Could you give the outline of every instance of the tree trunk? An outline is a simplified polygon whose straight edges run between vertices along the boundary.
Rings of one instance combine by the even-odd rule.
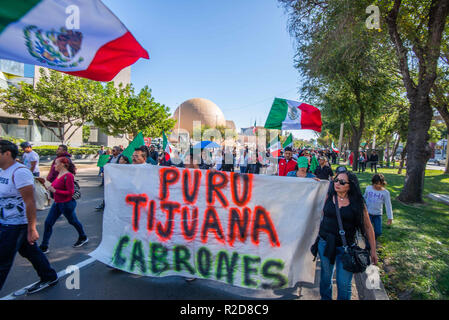
[[[449,132],[448,130],[448,132],[446,146],[446,160],[445,169],[444,173],[446,174],[449,174]],[[449,127],[448,125],[447,128],[449,130]]]
[[[395,157],[401,138],[401,137],[399,134],[398,137],[394,145],[393,151],[391,156],[393,164],[393,170],[395,167]]]
[[[385,157],[386,161],[386,167],[389,168],[390,166],[390,137],[387,137],[386,142],[386,153]]]
[[[428,143],[429,138],[428,133],[433,115],[432,108],[431,108],[428,94],[424,93],[419,96],[411,105],[409,115],[409,120],[407,144],[407,162],[406,167],[407,169],[404,186],[398,198],[401,201],[406,203],[423,202],[422,197],[426,164],[431,156],[431,149]]]
[[[401,201],[407,203],[422,202],[422,196],[426,164],[431,154],[431,149],[428,143],[428,132],[433,114],[429,99],[430,91],[437,77],[436,73],[445,23],[447,17],[449,13],[449,0],[443,0],[433,1],[428,14],[429,18],[427,38],[422,43],[425,47],[421,46],[420,40],[415,36],[417,41],[412,42],[412,50],[418,58],[419,72],[417,85],[413,80],[409,68],[408,50],[398,30],[398,18],[402,0],[396,0],[387,15],[386,20],[391,40],[394,44],[399,62],[399,66],[410,105],[407,144],[407,169],[404,186],[398,198]]]
[[[403,149],[403,151],[401,153],[401,158],[399,167],[398,172],[399,175],[403,173],[402,172],[404,165],[405,157],[407,153],[406,148],[407,150],[407,144]]]
[[[361,137],[361,131],[359,131],[354,133],[351,140],[352,140],[351,144],[350,149],[354,154],[353,159],[352,171],[356,172],[358,169],[359,150]]]

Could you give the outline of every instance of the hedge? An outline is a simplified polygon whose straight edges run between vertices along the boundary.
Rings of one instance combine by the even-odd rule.
[[[45,145],[43,146],[37,146],[33,147],[33,150],[39,154],[39,156],[52,156],[56,155],[56,152],[59,146],[55,146]],[[94,155],[98,153],[99,148],[91,148],[81,147],[77,148],[73,147],[68,147],[68,153],[72,154],[73,155]],[[23,152],[20,148],[20,154],[24,153]]]

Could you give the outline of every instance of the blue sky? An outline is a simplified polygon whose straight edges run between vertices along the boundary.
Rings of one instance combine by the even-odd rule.
[[[293,41],[287,31],[287,16],[276,0],[173,0],[169,1],[157,0],[103,0],[133,34],[150,55],[150,60],[139,60],[132,68],[132,83],[138,90],[146,85],[150,87],[156,100],[170,107],[172,113],[183,101],[197,97],[209,99],[219,106],[228,120],[234,120],[238,128],[252,126],[256,120],[258,125],[264,124],[274,97],[298,100],[299,74],[293,66],[294,50]],[[297,135],[307,139],[315,136],[312,131],[304,130]]]

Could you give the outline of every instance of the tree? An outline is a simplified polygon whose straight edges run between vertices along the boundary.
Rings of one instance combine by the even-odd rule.
[[[437,78],[432,88],[431,97],[431,104],[436,108],[443,119],[446,125],[446,131],[449,131],[449,30],[448,32],[449,26],[446,26],[446,31],[444,35],[444,40],[442,46],[440,59],[440,63],[437,74]],[[449,174],[449,161],[446,161],[445,174]],[[447,148],[446,153],[446,159],[449,159],[449,148]],[[449,132],[447,135],[448,142],[449,140]]]
[[[104,97],[105,103],[99,113],[93,117],[93,123],[108,134],[111,135],[125,134],[126,138],[131,141],[131,134],[133,138],[141,131],[145,137],[160,137],[163,131],[168,132],[174,127],[176,120],[170,118],[169,108],[155,101],[150,89],[146,86],[137,94],[134,91],[133,85],[121,86],[116,89],[112,83],[108,83],[104,90]]]
[[[431,155],[431,150],[428,143],[429,137],[428,133],[433,115],[430,99],[430,93],[434,85],[437,74],[437,65],[441,52],[442,38],[447,36],[446,22],[449,12],[449,0],[410,0],[406,1],[398,0],[391,1],[383,0],[378,2],[383,13],[382,19],[388,28],[388,33],[393,44],[399,63],[399,68],[410,104],[408,137],[407,138],[407,169],[404,187],[399,195],[398,199],[406,203],[422,202],[422,197],[426,164]]]
[[[40,78],[35,87],[22,81],[18,87],[10,86],[6,89],[0,90],[0,102],[4,110],[11,114],[17,114],[26,119],[38,121],[44,127],[53,132],[58,139],[63,143],[70,139],[76,132],[80,128],[100,109],[102,102],[102,88],[101,83],[68,75],[52,70],[47,73],[42,69],[40,69]],[[56,122],[56,128],[47,124],[49,122]]]
[[[301,89],[307,98],[315,100],[318,107],[326,114],[339,122],[347,123],[351,129],[350,148],[357,156],[359,149],[360,141],[367,123],[373,119],[380,108],[391,103],[388,99],[393,95],[391,91],[397,86],[395,77],[391,77],[393,66],[391,56],[379,40],[377,35],[366,30],[364,16],[359,14],[365,10],[367,1],[312,1],[279,0],[291,10],[290,29],[298,44],[296,60],[298,71],[308,79]],[[354,161],[353,170],[357,170],[358,162]]]
[[[87,143],[89,139],[91,132],[90,126],[84,125],[82,128],[82,135],[83,143]]]

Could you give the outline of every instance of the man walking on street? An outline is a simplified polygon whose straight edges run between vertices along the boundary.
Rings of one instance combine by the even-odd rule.
[[[38,177],[40,176],[39,167],[39,156],[36,152],[32,150],[32,145],[28,142],[22,142],[20,145],[24,153],[22,157],[22,161],[25,166],[32,172],[33,176]]]
[[[52,269],[46,257],[38,247],[36,243],[39,237],[36,227],[36,211],[34,195],[34,177],[28,169],[15,161],[18,154],[18,147],[14,144],[5,140],[0,140],[0,189],[0,290],[2,289],[8,274],[13,264],[15,256],[17,252],[30,261],[40,278],[40,281],[31,287],[27,288],[28,295],[42,290],[57,283],[58,277],[54,269]]]
[[[120,155],[122,151],[121,147],[117,146],[114,146],[112,150],[112,155],[109,159],[105,165],[110,164],[108,163],[118,164],[119,158]],[[105,206],[105,202],[103,199],[102,203],[95,207],[96,210],[99,211],[104,210]],[[99,184],[100,187],[104,186],[104,176],[102,176],[102,181],[100,185]]]
[[[372,151],[372,153],[369,158],[369,160],[371,168],[371,172],[373,172],[373,168],[375,169],[375,173],[377,173],[377,166],[378,160],[378,156],[376,152],[377,151]]]
[[[105,152],[104,147],[105,146],[101,145],[100,150],[97,152],[98,154],[99,159],[102,155],[106,154],[106,150]],[[104,168],[102,167],[101,167],[100,166],[98,176],[102,176],[100,175],[104,172]]]
[[[71,154],[68,153],[68,147],[65,145],[60,145],[57,150],[56,153],[56,158],[52,163],[50,170],[47,177],[47,180],[51,183],[56,179],[59,173],[55,170],[55,160],[61,157],[65,157],[69,159],[71,166],[75,166],[74,165],[71,158]],[[76,171],[76,169],[73,170]]]

